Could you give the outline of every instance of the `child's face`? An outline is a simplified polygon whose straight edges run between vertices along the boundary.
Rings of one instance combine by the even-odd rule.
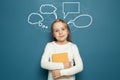
[[[53,33],[54,37],[58,40],[57,41],[63,42],[68,40],[67,39],[69,33],[67,28],[65,24],[65,23],[60,22],[56,22],[55,24],[54,22],[53,29]]]

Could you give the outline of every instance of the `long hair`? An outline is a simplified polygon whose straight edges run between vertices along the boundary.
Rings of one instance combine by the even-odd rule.
[[[57,19],[54,21],[53,22],[51,25],[51,33],[52,35],[51,36],[53,41],[57,41],[57,40],[54,36],[53,30],[53,26],[56,22],[60,22],[64,23],[68,31],[67,41],[72,42],[71,38],[71,34],[70,29],[68,25],[64,20],[60,19]]]

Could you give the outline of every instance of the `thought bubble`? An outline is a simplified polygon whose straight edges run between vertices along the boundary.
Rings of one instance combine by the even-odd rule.
[[[64,18],[69,14],[81,13],[80,12],[80,2],[63,2],[62,7],[62,12],[64,16]]]
[[[56,7],[51,4],[43,4],[42,6],[41,4],[40,11],[42,14],[52,14],[58,9]]]
[[[57,16],[56,12],[57,8],[51,4],[42,4],[40,7],[40,12],[43,14],[54,14],[57,20]]]
[[[30,15],[29,13],[28,19],[28,23],[34,25],[34,24],[38,24],[38,26],[42,26],[42,23],[44,19],[45,18],[41,17],[43,16],[38,13],[31,13]]]

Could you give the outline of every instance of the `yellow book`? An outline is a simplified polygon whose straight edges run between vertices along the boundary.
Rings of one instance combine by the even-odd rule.
[[[68,62],[69,61],[68,57],[68,53],[59,53],[57,54],[53,54],[52,57],[52,61],[55,62]]]
[[[63,53],[52,54],[52,62],[59,62],[57,63],[62,62],[69,62],[68,55],[69,54],[65,52]],[[60,76],[62,77],[58,77],[61,78],[69,78],[69,76]]]

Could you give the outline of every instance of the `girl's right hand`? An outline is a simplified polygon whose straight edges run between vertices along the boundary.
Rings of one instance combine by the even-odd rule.
[[[64,65],[64,69],[69,68],[72,66],[71,62],[64,62],[63,65]]]

